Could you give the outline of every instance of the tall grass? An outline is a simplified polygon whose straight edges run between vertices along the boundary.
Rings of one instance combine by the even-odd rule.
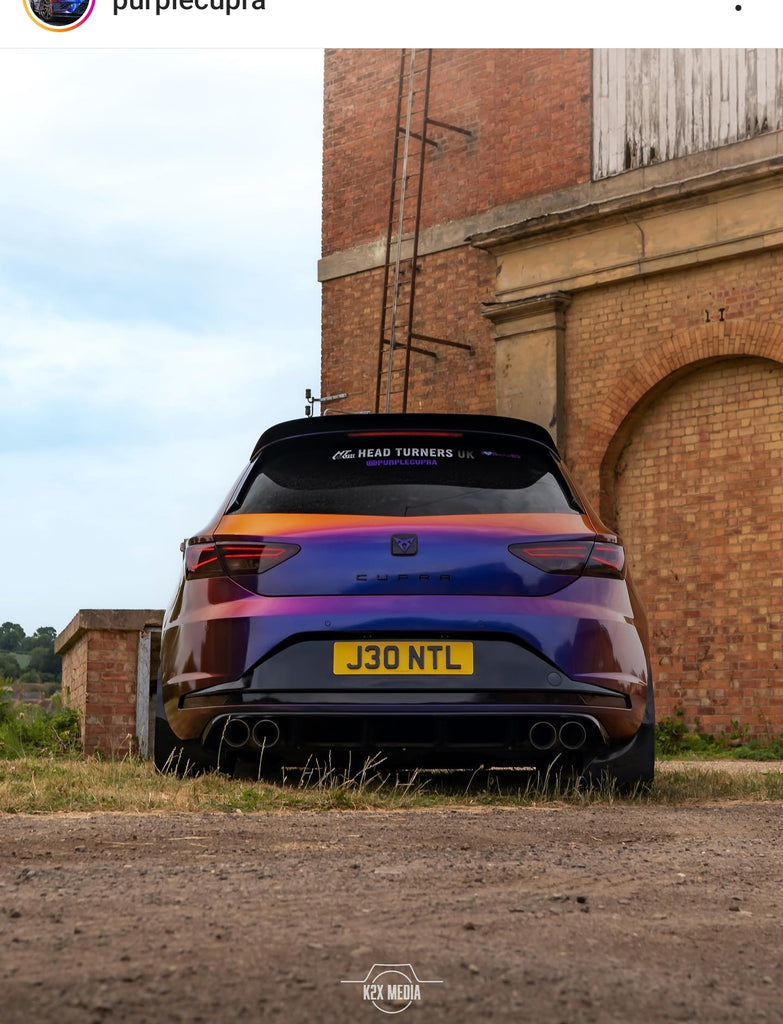
[[[783,800],[783,772],[748,765],[740,774],[722,769],[719,761],[709,766],[695,762],[684,770],[661,763],[653,786],[624,793],[610,783],[585,783],[551,769],[543,775],[533,771],[489,770],[454,772],[391,772],[379,756],[346,768],[312,759],[302,768],[235,779],[216,772],[186,777],[158,772],[152,763],[130,756],[120,761],[81,757],[78,714],[57,706],[48,711],[34,705],[14,705],[0,696],[0,813],[40,813],[105,811],[132,812],[253,812],[304,809],[392,809],[467,806],[607,805],[616,803],[666,805],[738,800]]]
[[[80,724],[78,712],[70,708],[64,708],[55,701],[51,710],[35,704],[13,704],[6,698],[0,700],[0,758],[12,759],[33,755],[62,755],[76,753],[80,747]]]
[[[152,763],[129,757],[119,761],[77,757],[26,757],[0,761],[0,813],[42,813],[111,811],[127,813],[168,812],[196,813],[275,812],[306,809],[319,811],[459,807],[599,806],[604,805],[689,805],[715,802],[783,800],[783,772],[759,767],[738,774],[715,767],[690,766],[685,770],[662,769],[651,789],[622,794],[614,785],[581,784],[570,779],[513,771],[388,773],[379,762],[368,762],[350,774],[328,766],[311,764],[305,769],[271,778],[233,779],[215,772],[187,778],[157,772]]]

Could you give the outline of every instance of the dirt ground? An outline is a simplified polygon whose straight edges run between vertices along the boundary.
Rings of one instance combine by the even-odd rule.
[[[275,814],[3,816],[0,820],[0,975],[3,1024],[61,1024],[99,1022],[369,1022],[395,1019],[416,1022],[594,1022],[783,1022],[783,804],[739,803],[683,808],[624,806],[422,811],[288,812]]]

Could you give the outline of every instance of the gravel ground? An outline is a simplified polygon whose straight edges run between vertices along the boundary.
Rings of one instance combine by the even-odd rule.
[[[728,760],[718,759],[710,761],[659,761],[656,765],[656,772],[697,770],[701,771],[724,771],[735,774],[779,772],[783,771],[783,761]]]
[[[739,803],[697,807],[610,806],[235,814],[1,816],[0,821],[0,972],[4,1024],[130,1022],[367,1022],[397,1019],[424,1022],[588,1022],[783,1022],[783,804]]]

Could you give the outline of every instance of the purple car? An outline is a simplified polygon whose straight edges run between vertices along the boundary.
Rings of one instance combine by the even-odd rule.
[[[82,17],[88,7],[88,0],[30,0],[34,13],[42,20],[48,22],[54,22],[58,21],[69,22],[75,21]]]
[[[159,767],[233,767],[240,758],[272,766],[347,762],[380,755],[390,767],[555,766],[585,777],[608,775],[623,786],[651,782],[654,769],[654,704],[645,616],[627,572],[625,552],[614,532],[601,523],[574,485],[547,430],[531,423],[503,417],[435,414],[331,415],[283,423],[264,432],[215,519],[184,543],[181,579],[163,627],[154,757]]]

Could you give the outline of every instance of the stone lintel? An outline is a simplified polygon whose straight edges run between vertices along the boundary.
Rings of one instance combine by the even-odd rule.
[[[93,631],[139,632],[148,628],[161,628],[164,615],[164,610],[81,609],[55,640],[55,652],[62,655],[87,633]]]
[[[498,301],[531,298],[553,291],[572,292],[640,276],[689,267],[752,252],[783,246],[783,163],[778,173],[706,194],[638,208],[635,214],[618,210],[567,224],[558,218],[531,234],[527,229],[513,241],[507,238],[493,250],[497,258],[496,294]]]
[[[684,200],[701,201],[717,191],[763,184],[766,180],[778,178],[783,172],[783,154],[748,165],[724,168],[682,180],[653,185],[638,191],[602,195],[593,182],[591,191],[583,187],[573,193],[572,199],[580,197],[590,201],[582,203],[573,202],[558,209],[535,211],[531,209],[528,217],[470,237],[468,241],[473,246],[500,253],[508,247],[514,248],[521,239],[562,228],[583,227],[613,215],[624,214],[636,215],[647,208]]]
[[[482,314],[495,325],[496,340],[509,335],[519,335],[565,327],[565,311],[570,300],[569,294],[558,291],[538,296],[502,302],[486,303],[482,305]]]
[[[493,252],[526,237],[557,229],[583,227],[610,214],[634,215],[634,211],[689,198],[694,201],[719,189],[756,182],[778,175],[783,171],[783,131],[775,131],[727,145],[669,160],[494,207],[464,218],[427,227],[421,231],[418,255],[423,256],[470,244]],[[324,282],[379,268],[385,263],[385,238],[380,234],[377,239],[350,249],[326,254],[318,263],[318,281]]]

